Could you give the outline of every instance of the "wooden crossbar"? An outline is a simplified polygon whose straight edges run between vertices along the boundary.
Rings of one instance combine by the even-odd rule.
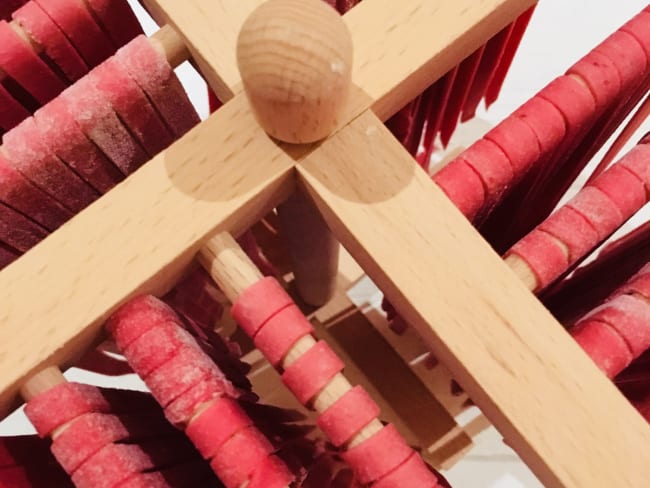
[[[366,112],[298,165],[301,186],[305,187],[343,244],[429,346],[546,486],[642,486],[650,477],[650,454],[642,446],[650,445],[650,427],[539,302],[425,174],[373,113]]]
[[[486,42],[492,36],[534,4],[535,0],[490,0],[478,2],[474,0],[400,0],[399,5],[392,0],[364,0],[343,16],[353,37],[354,49],[353,84],[369,97],[365,99],[361,94],[351,97],[346,114],[342,119],[343,125],[369,107],[384,121]],[[244,19],[262,0],[233,0],[229,1],[195,0],[180,2],[176,0],[142,0],[158,22],[174,26],[185,40],[204,76],[221,100],[226,101],[241,91],[241,80],[236,66],[235,51],[237,36]]]
[[[6,304],[0,313],[0,344],[6,345],[0,361],[0,412],[13,405],[19,384],[32,373],[50,363],[66,365],[97,338],[98,327],[110,312],[134,294],[141,292],[160,292],[169,288],[203,242],[214,232],[227,229],[236,234],[279,203],[292,190],[294,161],[256,125],[244,95],[239,94],[209,118],[151,161],[108,194],[90,206],[0,274],[0,296],[6,297]],[[401,79],[377,59],[376,52],[362,49],[366,29],[389,45],[403,45],[404,31],[395,28],[394,18],[374,15],[365,19],[363,32],[352,30],[356,55],[354,82],[370,81],[375,99],[364,96],[352,97],[347,120],[389,95],[398,98],[397,106],[405,105],[421,86],[409,91],[400,89]],[[453,34],[444,38],[425,27],[417,33],[425,44],[429,55],[422,58],[425,65],[445,52],[450,61],[472,51],[529,6],[530,1],[503,0],[496,2],[504,12],[509,4],[513,10],[498,23],[491,21],[494,31],[479,26],[492,17],[493,4],[481,8],[478,15],[460,15],[473,2],[465,0]],[[183,7],[203,14],[196,17],[196,26],[180,25],[185,33],[211,25],[216,29],[229,21],[222,10],[208,8],[215,2],[197,1]],[[427,0],[409,0],[411,8],[423,15]],[[367,0],[364,4],[383,6],[383,0]],[[436,9],[430,11],[429,24],[435,23]],[[468,32],[474,32],[473,42],[466,46]],[[34,347],[34,337],[39,337],[39,347]],[[179,4],[159,2],[161,7]],[[395,61],[399,53],[384,61]]]
[[[529,7],[532,0],[449,1],[405,0],[397,10],[391,0],[366,0],[344,17],[353,35],[355,54],[353,78],[355,88],[337,133],[321,144],[305,147],[285,147],[273,142],[256,124],[244,95],[234,63],[234,48],[240,24],[258,0],[228,2],[147,0],[156,18],[170,22],[184,39],[209,83],[228,104],[0,274],[0,295],[6,298],[0,313],[0,411],[7,412],[15,402],[17,390],[25,379],[49,364],[67,365],[98,339],[100,325],[109,313],[135,293],[166,291],[210,236],[224,230],[237,234],[287,197],[296,182],[311,196],[340,240],[407,318],[547,486],[644,486],[650,478],[650,429],[450,203],[380,123]]]

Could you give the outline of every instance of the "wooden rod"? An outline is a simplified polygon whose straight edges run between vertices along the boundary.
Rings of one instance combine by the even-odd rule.
[[[510,254],[504,258],[504,261],[530,291],[536,290],[539,285],[538,279],[529,264],[517,255],[515,254]]]
[[[335,291],[339,260],[339,243],[316,208],[305,197],[297,188],[293,195],[277,208],[280,224],[281,233],[288,247],[292,265],[296,287],[303,301],[308,304],[320,307],[327,303],[332,297]]]
[[[648,116],[650,113],[650,94],[644,101],[638,110],[605,155],[600,165],[603,169],[607,167]],[[537,293],[541,285],[534,271],[527,262],[515,254],[509,254],[503,259],[510,268],[521,280],[529,290]],[[553,236],[549,235],[549,237],[562,251],[569,260],[569,250],[566,244]],[[572,78],[584,86],[585,89],[590,90],[585,80],[581,76],[574,74],[567,75]],[[595,177],[592,175],[587,184]]]
[[[37,373],[24,383],[20,390],[20,394],[26,402],[58,385],[67,381],[58,367],[51,366],[53,367],[48,367]]]
[[[231,302],[235,301],[243,291],[261,279],[262,275],[235,240],[229,233],[221,233],[209,240],[205,246],[198,254],[198,260],[209,273]],[[318,395],[313,399],[313,408],[320,413],[324,411],[349,390],[353,387],[342,373],[338,373]],[[316,344],[316,339],[311,335],[307,335],[296,343],[281,362],[280,366],[283,370],[299,358]],[[348,444],[348,448],[358,444],[382,429],[382,424],[378,419],[374,419],[355,436]]]
[[[182,38],[174,28],[168,25],[161,27],[161,28],[149,38],[153,46],[163,54],[164,54],[170,65],[174,68],[186,61],[190,58],[190,53]]]
[[[26,403],[40,395],[59,385],[68,382],[59,368],[55,366],[50,366],[40,371],[34,375],[24,383],[20,390],[20,394]],[[50,433],[52,440],[59,436],[70,424],[74,419],[64,424],[59,426]]]

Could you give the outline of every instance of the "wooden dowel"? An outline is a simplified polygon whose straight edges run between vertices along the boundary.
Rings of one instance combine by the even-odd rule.
[[[531,292],[538,287],[538,280],[530,266],[521,258],[515,254],[510,254],[503,260],[520,279]]]
[[[164,55],[168,61],[170,65],[174,68],[186,61],[190,58],[190,53],[182,38],[174,28],[166,24],[150,37],[151,44]]]
[[[523,259],[519,256],[513,253],[508,255],[504,258],[504,262],[510,267],[526,286],[530,290],[535,293],[540,292],[540,287],[544,287],[544,284],[540,282],[532,267]],[[569,262],[570,251],[566,244],[554,236],[549,235],[549,239],[563,252],[566,258],[567,262]]]
[[[20,390],[20,394],[26,402],[56,386],[67,381],[58,367],[49,367],[32,376],[27,382],[26,381]]]
[[[231,303],[235,301],[241,293],[251,285],[262,279],[263,275],[259,271],[230,234],[224,233],[211,238],[198,254],[198,258],[200,262],[212,277]]]
[[[25,402],[29,402],[34,398],[42,394],[59,385],[68,382],[59,368],[52,366],[44,369],[37,373],[24,383],[20,390],[20,393]],[[53,440],[65,430],[74,419],[64,424],[59,426],[50,433],[49,437]]]
[[[229,233],[222,233],[209,240],[205,247],[200,250],[198,259],[218,285],[224,292],[230,301],[234,302],[242,292],[263,277],[253,263]],[[349,390],[353,387],[342,373],[338,373],[313,400],[313,407],[317,412],[322,413]],[[311,335],[307,335],[297,342],[289,351],[280,366],[284,369],[299,358],[316,344],[315,338]],[[382,424],[378,419],[374,419],[348,443],[348,448],[356,445],[381,430]]]
[[[339,259],[339,243],[316,208],[305,197],[301,192],[297,191],[277,208],[280,224],[281,233],[287,245],[292,264],[296,287],[303,301],[311,305],[320,307],[327,303],[335,293]]]

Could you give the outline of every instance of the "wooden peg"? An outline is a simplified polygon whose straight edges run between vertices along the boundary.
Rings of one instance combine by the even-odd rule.
[[[262,277],[253,263],[229,233],[222,233],[212,238],[199,253],[198,259],[218,285],[224,292],[231,302],[235,301],[242,292],[255,283]],[[353,387],[342,373],[337,373],[312,401],[313,407],[317,412],[322,413],[338,399]],[[313,335],[306,335],[295,344],[289,351],[280,366],[284,369],[313,347],[317,343]],[[375,419],[365,427],[347,444],[349,448],[367,439],[383,428],[379,419]]]
[[[21,395],[25,401],[29,401],[35,397],[62,383],[68,382],[67,381],[58,367],[49,367],[33,375],[23,386],[20,390]]]
[[[198,254],[198,259],[232,304],[244,290],[262,278],[262,274],[248,258],[239,245],[229,233],[222,233],[211,238]]]
[[[515,254],[511,254],[504,258],[504,262],[509,266],[512,271],[516,274],[529,290],[534,290],[538,288],[539,284],[538,280],[534,272],[529,265],[525,261]]]
[[[22,398],[27,402],[40,395],[59,385],[68,382],[59,368],[55,366],[51,366],[44,369],[37,373],[24,383],[20,391]],[[55,439],[59,435],[66,429],[69,423],[66,423],[53,430],[49,435],[51,439]]]
[[[189,51],[182,38],[174,28],[168,25],[165,25],[154,34],[151,36],[150,41],[154,47],[164,54],[169,63],[172,67],[176,67],[189,59],[190,55]]]
[[[320,307],[327,303],[333,296],[336,288],[336,279],[338,272],[339,253],[340,245],[316,208],[300,191],[296,192],[277,208],[280,222],[280,229],[288,248],[292,264],[296,287],[303,301],[310,305]]]
[[[352,51],[351,35],[340,16],[334,9],[321,0],[269,0],[254,11],[245,22],[239,34],[237,46],[237,60],[244,88],[258,121],[268,134],[281,141],[300,144],[318,141],[329,135],[337,125],[339,115],[347,99],[351,83]]]

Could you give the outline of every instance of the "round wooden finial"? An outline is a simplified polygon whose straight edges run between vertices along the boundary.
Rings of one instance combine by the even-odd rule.
[[[322,0],[269,0],[256,9],[245,22],[239,35],[237,50],[238,63],[245,90],[260,124],[268,134],[281,141],[293,143],[308,143],[323,139],[336,128],[338,116],[347,98],[351,81],[352,53],[352,42],[350,34],[339,14]]]

